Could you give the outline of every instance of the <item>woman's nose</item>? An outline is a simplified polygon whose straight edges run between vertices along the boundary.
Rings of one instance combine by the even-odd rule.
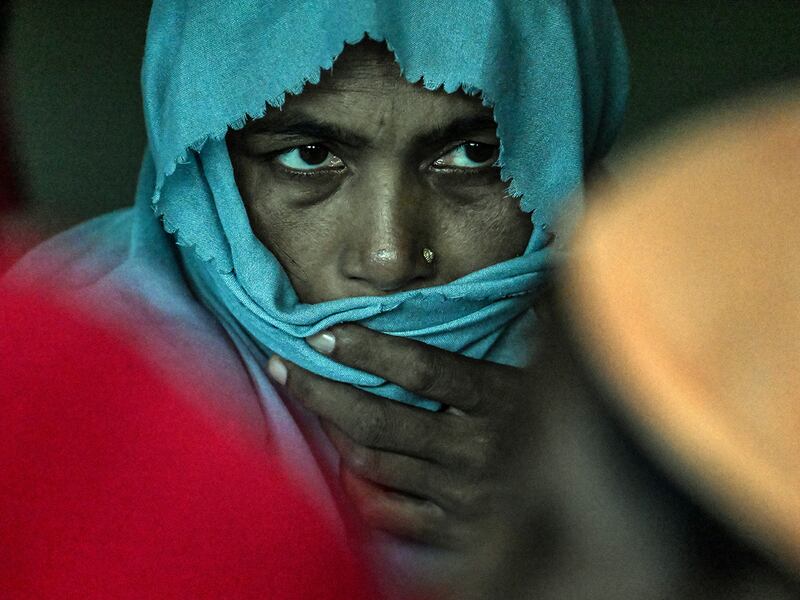
[[[344,275],[353,282],[361,286],[365,294],[389,293],[426,285],[426,281],[432,278],[434,272],[433,265],[425,260],[423,252],[427,242],[425,238],[428,224],[420,210],[420,202],[410,195],[405,197],[395,194],[375,196],[372,202],[363,202],[361,218],[357,220],[359,230],[355,232],[345,262]]]

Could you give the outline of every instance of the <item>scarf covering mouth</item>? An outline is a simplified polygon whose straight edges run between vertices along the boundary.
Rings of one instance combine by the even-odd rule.
[[[610,0],[304,0],[191,0],[155,0],[149,22],[142,81],[148,144],[136,203],[151,204],[166,231],[174,235],[188,280],[197,295],[242,347],[262,361],[273,352],[313,372],[391,398],[435,410],[439,404],[415,396],[376,376],[341,365],[313,350],[304,339],[338,323],[355,322],[388,334],[404,336],[471,357],[515,365],[526,363],[534,315],[529,306],[552,258],[545,233],[567,198],[580,189],[585,168],[606,154],[620,126],[627,92],[627,61],[620,27]],[[500,143],[499,165],[512,197],[533,217],[533,234],[522,256],[476,271],[448,284],[383,296],[351,297],[311,305],[300,302],[281,264],[253,233],[236,183],[224,139],[227,131],[282,105],[287,94],[301,94],[305,85],[319,82],[321,70],[329,69],[346,44],[355,44],[366,37],[387,43],[408,82],[422,82],[426,89],[480,94],[483,103],[493,109]]]

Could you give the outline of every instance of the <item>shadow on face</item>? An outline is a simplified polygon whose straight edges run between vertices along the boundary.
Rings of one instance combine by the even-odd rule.
[[[317,85],[309,86],[298,96],[289,96],[281,110],[268,110],[264,117],[249,122],[243,129],[229,132],[227,140],[236,180],[255,233],[281,262],[302,301],[310,303],[352,296],[379,295],[443,284],[484,267],[522,254],[531,234],[531,216],[521,211],[517,200],[508,197],[496,165],[499,145],[492,113],[477,96],[428,90],[404,79],[392,55],[383,44],[367,41],[347,48]]]

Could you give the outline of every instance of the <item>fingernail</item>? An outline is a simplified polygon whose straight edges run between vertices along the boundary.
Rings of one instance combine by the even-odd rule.
[[[269,359],[267,369],[271,378],[281,385],[285,385],[288,373],[286,366],[283,362],[277,355],[273,354]]]
[[[323,331],[307,338],[307,343],[319,352],[327,355],[332,353],[335,347],[336,339],[334,335],[327,331]]]

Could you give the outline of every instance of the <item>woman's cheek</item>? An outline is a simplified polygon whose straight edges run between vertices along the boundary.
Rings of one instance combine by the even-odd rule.
[[[272,228],[274,235],[271,249],[281,263],[301,301],[307,303],[319,302],[339,297],[336,273],[342,243],[336,226],[325,214],[319,214],[313,209],[292,209],[284,211],[279,224]]]
[[[446,245],[471,249],[468,253],[461,251],[464,264],[475,270],[522,254],[532,233],[531,215],[522,211],[519,206],[519,199],[507,196],[507,186],[495,179],[491,184],[455,186],[440,195],[437,199],[437,219],[441,221],[443,237],[452,238]]]

